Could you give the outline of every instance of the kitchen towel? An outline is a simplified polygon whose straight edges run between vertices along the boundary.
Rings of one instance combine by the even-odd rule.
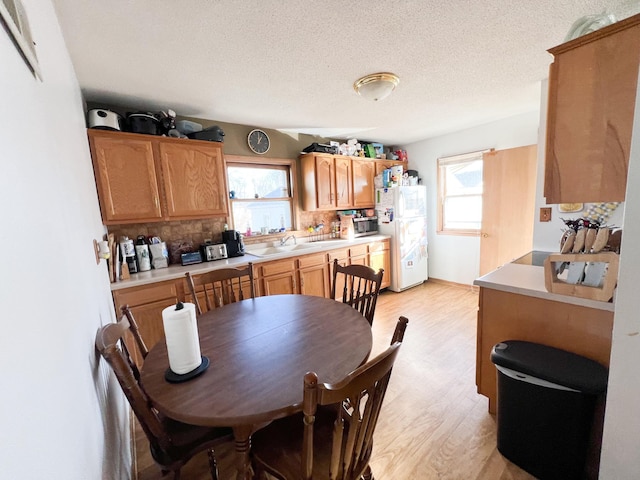
[[[165,308],[162,312],[162,315],[167,347],[169,366],[172,372],[182,375],[191,372],[200,366],[201,362],[201,355],[196,317],[195,305],[192,303],[179,303],[176,305]]]

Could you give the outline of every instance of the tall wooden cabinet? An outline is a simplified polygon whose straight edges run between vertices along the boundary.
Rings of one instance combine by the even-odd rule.
[[[301,156],[301,171],[304,195],[303,200],[303,207],[305,211],[338,209],[352,207],[353,187],[352,167],[350,158],[329,155],[310,154]]]
[[[91,129],[88,132],[103,221],[106,225],[115,224],[175,220],[227,215],[226,176],[221,143],[179,139]]]
[[[364,160],[352,160],[353,170],[353,206],[357,208],[365,208],[374,206],[374,188],[375,162]]]
[[[548,50],[554,56],[554,62],[550,65],[544,195],[548,204],[618,201],[624,201],[640,58],[640,15],[636,15]]]

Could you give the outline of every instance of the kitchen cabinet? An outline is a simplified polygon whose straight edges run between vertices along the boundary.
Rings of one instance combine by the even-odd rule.
[[[167,202],[167,214],[169,219],[200,218],[211,216],[227,215],[226,188],[226,177],[221,145],[216,142],[178,143],[170,143],[160,142],[158,146]]]
[[[164,338],[164,331],[162,317],[162,310],[177,303],[179,295],[177,282],[172,280],[148,285],[113,291],[113,297],[117,316],[120,317],[120,308],[125,305],[129,305],[138,326],[141,335],[149,350],[159,341]],[[143,359],[132,336],[127,332],[125,339],[126,345],[132,354],[137,365],[141,367]]]
[[[382,267],[384,271],[380,289],[389,287],[391,283],[390,280],[391,271],[390,258],[390,242],[388,239],[383,241],[373,242],[368,245],[369,257],[369,266],[377,272]]]
[[[281,260],[277,260],[257,265],[257,272],[258,282],[260,286],[260,295],[294,294],[298,292],[298,283],[296,278],[297,274],[295,266],[295,258],[292,257]]]
[[[327,210],[341,208],[347,208],[352,206],[352,168],[350,158],[318,154],[308,154],[300,157],[301,172],[303,185],[303,207],[304,211]]]
[[[375,174],[376,176],[382,173],[385,169],[389,169],[393,166],[400,165],[406,166],[405,162],[400,161],[386,160],[378,160],[380,161],[375,161]]]
[[[158,175],[153,150],[153,143],[146,136],[120,135],[99,130],[88,130],[97,189],[104,224],[114,224],[130,222],[151,222],[161,220],[163,216],[160,205],[160,195],[158,185]]]
[[[298,260],[300,293],[304,295],[312,295],[329,298],[330,294],[330,285],[329,266],[326,253],[320,253],[302,256]]]
[[[349,249],[349,265],[362,265],[367,266],[369,265],[368,252],[368,245],[364,244],[354,246]]]
[[[374,179],[375,167],[374,162],[367,160],[352,160],[353,176],[353,206],[356,208],[365,208],[374,206]]]
[[[609,365],[614,312],[607,310],[567,303],[483,287],[480,287],[477,327],[476,383],[478,392],[489,398],[489,411],[495,414],[497,393],[496,386],[496,369],[490,359],[491,350],[495,344],[507,340],[522,340],[546,345],[572,352],[594,360],[605,366]]]
[[[213,216],[226,216],[228,210],[225,168],[221,143],[190,140],[90,129],[88,133],[103,221],[105,225],[202,218]]]
[[[555,60],[550,66],[544,194],[548,204],[624,201],[640,58],[640,14],[629,18],[565,43],[549,50]]]

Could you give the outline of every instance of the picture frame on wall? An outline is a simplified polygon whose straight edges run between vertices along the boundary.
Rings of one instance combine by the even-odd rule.
[[[42,82],[42,77],[35,49],[35,43],[32,37],[26,12],[20,0],[0,0],[0,16],[1,22],[5,30],[9,32],[16,47],[19,53],[25,61],[35,77]]]

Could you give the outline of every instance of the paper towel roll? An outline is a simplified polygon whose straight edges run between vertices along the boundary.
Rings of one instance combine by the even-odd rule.
[[[175,305],[164,309],[162,313],[170,370],[177,374],[187,374],[201,365],[201,355],[197,325],[195,305],[192,303],[183,303],[183,308],[179,309]]]

